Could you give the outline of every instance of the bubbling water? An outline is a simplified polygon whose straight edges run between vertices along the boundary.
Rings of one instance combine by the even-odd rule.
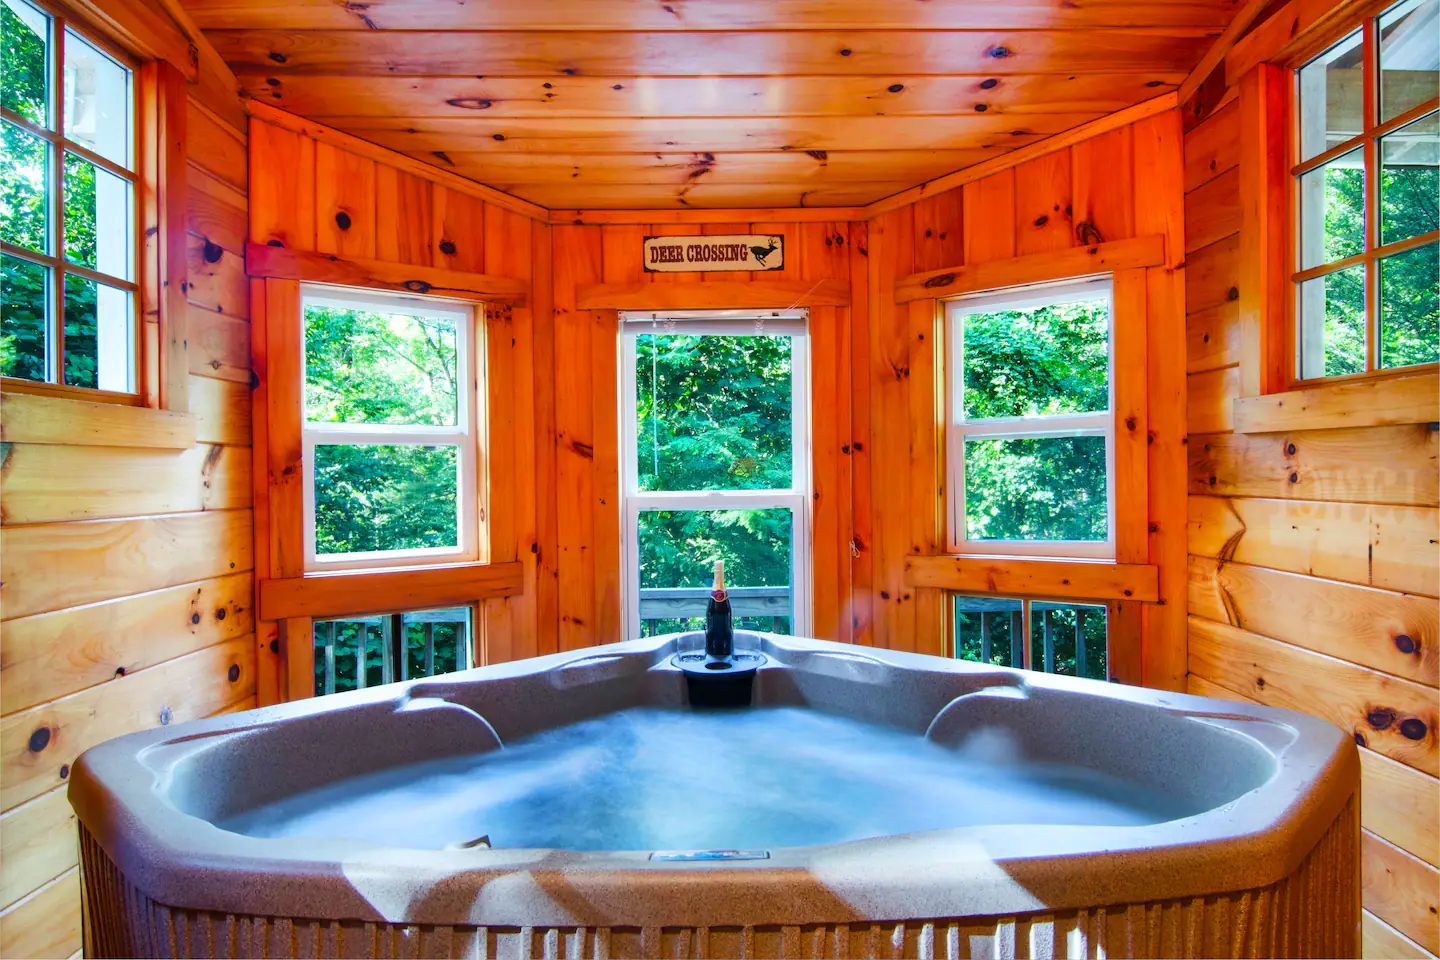
[[[842,842],[943,828],[1008,824],[1143,826],[1193,814],[1181,800],[1145,785],[1124,781],[1081,767],[1023,762],[1002,730],[981,731],[957,751],[912,733],[804,708],[782,707],[716,712],[634,708],[554,729],[516,742],[499,751],[440,759],[348,779],[234,816],[217,825],[249,836],[343,838],[432,850],[488,835],[494,847],[611,850],[774,848]]]

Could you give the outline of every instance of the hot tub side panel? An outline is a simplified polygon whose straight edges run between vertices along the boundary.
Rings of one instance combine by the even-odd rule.
[[[999,917],[911,918],[848,924],[788,924],[714,927],[654,926],[556,927],[529,926],[521,916],[508,926],[424,925],[240,914],[174,907],[154,901],[132,885],[84,827],[79,828],[85,909],[85,956],[93,958],[118,957],[519,958],[589,958],[651,956],[790,958],[813,957],[1046,957],[1070,955],[1124,957],[1354,957],[1359,950],[1358,798],[1353,796],[1295,871],[1271,885],[1194,897]]]

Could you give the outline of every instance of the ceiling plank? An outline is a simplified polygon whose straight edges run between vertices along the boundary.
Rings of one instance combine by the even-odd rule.
[[[483,3],[457,3],[453,0],[368,0],[363,4],[338,3],[333,0],[186,0],[186,8],[202,29],[373,30],[562,30],[581,31],[626,30],[665,31],[760,29],[958,29],[1041,28],[1069,29],[1158,26],[1219,30],[1233,17],[1238,0],[1196,2],[1161,0],[1138,4],[1130,0],[1008,0],[1004,3],[903,3],[868,0],[671,0],[667,3],[636,3],[632,0],[576,0],[538,5],[530,0],[489,0]]]
[[[243,74],[242,84],[254,97],[292,112],[324,121],[330,117],[487,118],[620,117],[846,116],[952,115],[973,112],[1016,115],[1039,113],[1110,113],[1179,86],[1184,72],[1017,75],[994,79],[982,74],[960,77],[646,77],[470,78],[428,77],[274,76],[270,70]]]
[[[532,184],[514,187],[516,194],[550,209],[583,207],[595,209],[616,208],[707,208],[861,206],[905,186],[906,181],[881,181],[808,187],[784,182],[727,184],[722,182],[700,183],[689,185],[655,184],[573,185],[565,183]]]
[[[802,208],[753,208],[747,207],[718,210],[690,209],[659,210],[655,209],[555,209],[551,211],[551,224],[579,225],[713,224],[733,223],[738,215],[748,223],[773,222],[793,223],[808,222],[839,222],[863,219],[863,208],[853,207],[846,208],[826,207]]]
[[[237,73],[268,72],[276,78],[301,74],[542,77],[573,76],[891,76],[985,74],[995,76],[1044,73],[1125,72],[1147,73],[1193,66],[1211,43],[1207,32],[1165,28],[1131,28],[1115,30],[875,31],[798,31],[679,33],[649,32],[489,32],[389,30],[349,31],[214,30],[206,34]]]

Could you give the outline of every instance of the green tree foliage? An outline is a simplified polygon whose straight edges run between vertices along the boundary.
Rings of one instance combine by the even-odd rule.
[[[335,693],[358,688],[359,647],[364,643],[366,686],[376,686],[384,682],[383,663],[383,631],[379,618],[316,622],[313,628],[315,648],[315,691],[317,695],[325,692],[326,646],[334,637]],[[469,628],[467,622],[432,622],[433,668],[435,675],[468,668],[465,638]],[[426,677],[424,623],[408,622],[403,625],[407,678]],[[420,614],[433,619],[434,613]]]
[[[309,421],[358,424],[455,425],[458,390],[457,333],[453,320],[363,311],[310,304],[305,311],[306,359],[306,415]],[[317,444],[315,457],[316,553],[331,554],[457,546],[457,448],[452,445],[388,444]]]
[[[788,336],[736,336],[646,335],[637,338],[637,473],[642,490],[790,489],[792,482],[791,346]],[[709,511],[648,511],[641,514],[639,537],[641,587],[708,587],[714,560],[725,560],[728,583],[733,586],[777,586],[790,584],[791,520],[789,509]],[[655,632],[690,628],[694,624],[666,621],[650,625]],[[788,630],[788,618],[777,618],[777,624],[745,622],[741,625]]]
[[[0,269],[0,375],[39,380],[46,380],[48,288],[52,280],[47,269],[7,254]],[[48,247],[46,197],[48,165],[53,161],[44,142],[6,121],[0,136],[0,224],[0,234],[9,242],[45,253]],[[0,4],[0,76],[0,103],[22,116],[43,125],[47,116],[46,42],[8,7]],[[97,301],[95,284],[70,277],[65,284],[65,383],[93,388],[98,385],[97,344]],[[96,227],[94,170],[88,163],[66,158],[65,253],[80,263],[94,263]]]

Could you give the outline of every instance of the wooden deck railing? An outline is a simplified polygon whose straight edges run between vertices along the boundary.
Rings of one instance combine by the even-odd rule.
[[[466,607],[365,617],[350,617],[314,622],[314,637],[318,663],[323,663],[323,673],[317,672],[316,695],[335,693],[337,688],[336,637],[341,625],[352,624],[359,627],[359,639],[356,646],[355,688],[362,689],[368,685],[367,648],[372,628],[379,630],[381,640],[381,683],[410,679],[408,627],[413,624],[421,624],[424,650],[423,669],[414,676],[435,676],[435,643],[434,630],[436,625],[453,625],[457,632],[456,670],[471,665],[470,648],[469,611]]]

